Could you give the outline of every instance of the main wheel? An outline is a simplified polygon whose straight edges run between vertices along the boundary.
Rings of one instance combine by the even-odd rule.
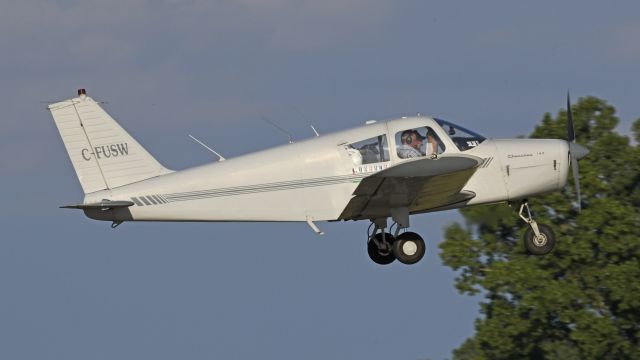
[[[385,233],[386,240],[389,245],[389,249],[380,249],[376,243],[373,239],[369,239],[367,246],[368,254],[371,259],[376,263],[382,265],[386,265],[392,263],[396,259],[392,250],[392,248],[394,241],[394,237],[389,233]],[[382,243],[383,241],[382,233],[378,233],[373,236],[378,243]]]
[[[400,235],[399,235],[393,245],[393,252],[396,258],[401,262],[405,264],[414,264],[421,260],[425,254],[426,248],[425,243],[421,236],[413,232],[406,232]]]
[[[538,228],[540,233],[540,237],[536,237],[530,226],[524,234],[524,244],[525,248],[530,254],[537,255],[545,255],[552,251],[555,245],[556,241],[555,235],[550,227],[546,225],[542,224],[538,224]]]

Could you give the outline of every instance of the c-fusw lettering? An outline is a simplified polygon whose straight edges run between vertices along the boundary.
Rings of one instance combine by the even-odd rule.
[[[85,161],[90,161],[94,157],[98,159],[125,156],[129,155],[128,147],[128,143],[119,143],[117,144],[113,144],[97,146],[92,149],[85,148],[81,150],[81,155]]]

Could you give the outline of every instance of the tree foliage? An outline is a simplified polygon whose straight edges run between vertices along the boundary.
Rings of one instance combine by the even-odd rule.
[[[530,199],[536,220],[552,226],[559,240],[554,251],[546,256],[533,256],[525,252],[521,238],[527,226],[517,215],[517,205],[513,209],[503,204],[462,209],[466,224],[454,224],[446,229],[446,239],[441,245],[443,263],[460,272],[455,283],[460,292],[472,295],[479,294],[484,296],[481,306],[481,317],[476,320],[476,334],[453,353],[455,359],[640,359],[640,236],[640,148],[614,130],[618,122],[614,108],[601,99],[586,96],[572,108],[578,142],[590,148],[590,154],[580,161],[581,186],[583,197],[583,211],[575,212],[575,196],[572,178],[563,191]],[[532,134],[533,138],[566,138],[567,111],[560,110],[555,117],[547,113]],[[640,141],[640,118],[632,125],[636,141]]]

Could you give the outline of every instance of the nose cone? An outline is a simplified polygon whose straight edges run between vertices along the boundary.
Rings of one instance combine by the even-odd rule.
[[[579,160],[586,156],[589,152],[589,150],[585,147],[579,144],[575,143],[569,143],[570,150],[572,157],[576,159],[577,160]]]

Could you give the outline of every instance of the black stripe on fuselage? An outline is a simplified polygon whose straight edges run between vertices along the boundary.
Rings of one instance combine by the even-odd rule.
[[[350,183],[358,181],[369,175],[348,175],[344,176],[339,176],[291,181],[261,184],[215,189],[211,189],[187,192],[167,194],[160,195],[169,202],[185,201],[218,197],[238,195],[267,192],[297,189],[333,185],[345,183]]]

